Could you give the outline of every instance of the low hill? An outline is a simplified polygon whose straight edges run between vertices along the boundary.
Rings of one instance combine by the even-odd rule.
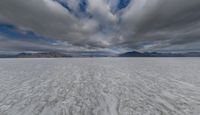
[[[117,55],[120,57],[200,57],[200,52],[195,52],[181,53],[165,53],[151,52],[147,52],[141,53],[143,52],[131,51],[133,52],[128,52],[121,54]]]

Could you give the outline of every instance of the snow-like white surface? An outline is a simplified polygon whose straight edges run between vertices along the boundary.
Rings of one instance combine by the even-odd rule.
[[[200,115],[200,58],[97,58],[81,59],[0,59],[0,115]]]

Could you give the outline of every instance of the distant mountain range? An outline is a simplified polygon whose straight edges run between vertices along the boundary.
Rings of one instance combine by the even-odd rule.
[[[196,52],[180,53],[165,53],[151,52],[147,52],[141,53],[143,52],[131,51],[133,52],[128,52],[120,54],[119,55],[107,52],[72,52],[68,53],[52,52],[33,53],[26,53],[10,54],[0,54],[0,58],[58,58],[81,57],[200,57],[200,52]]]
[[[111,57],[115,56],[114,54],[107,52],[70,52],[66,53],[54,52],[44,52],[40,53],[26,53],[10,54],[0,54],[0,58],[62,58],[69,57],[67,58],[72,57]]]
[[[145,52],[143,53],[135,51],[131,51],[133,52],[128,52],[118,55],[118,57],[200,57],[200,52],[195,52],[181,53],[165,53],[151,52]]]
[[[69,56],[61,53],[53,52],[50,52],[46,53],[26,53],[12,54],[2,54],[1,53],[0,58],[35,58],[50,57],[71,57]]]

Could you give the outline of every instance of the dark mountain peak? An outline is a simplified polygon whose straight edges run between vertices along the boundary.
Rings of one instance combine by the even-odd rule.
[[[143,56],[143,53],[142,53],[135,51],[131,51],[133,52],[128,52],[118,55],[121,57],[138,57]]]
[[[152,52],[143,52],[143,53],[135,51],[131,51],[133,52],[127,52],[119,55],[119,57],[200,57],[200,52],[194,52],[180,53],[166,53]]]

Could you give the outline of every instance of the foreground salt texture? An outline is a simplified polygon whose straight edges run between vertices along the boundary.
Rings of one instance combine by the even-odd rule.
[[[200,58],[99,58],[81,59],[0,59],[0,115],[200,115]]]

